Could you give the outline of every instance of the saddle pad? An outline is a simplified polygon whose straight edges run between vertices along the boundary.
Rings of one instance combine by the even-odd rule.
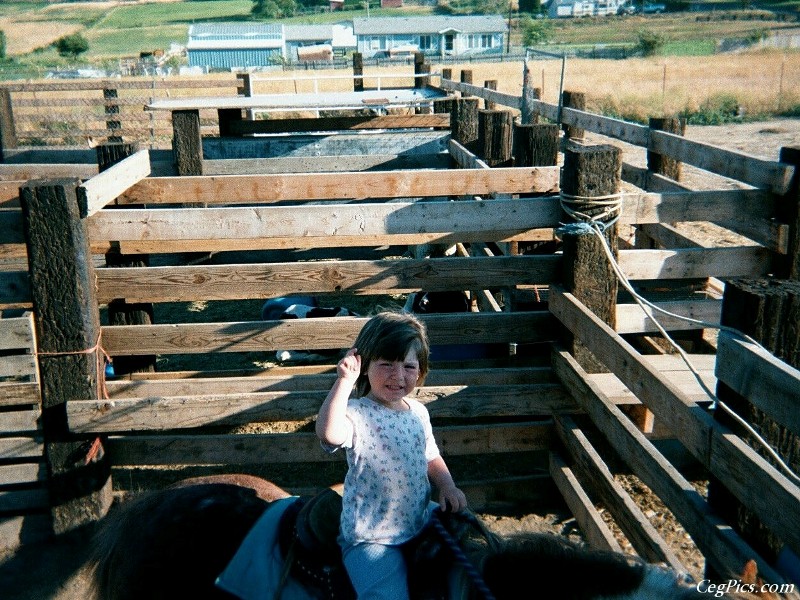
[[[275,600],[275,594],[279,585],[284,563],[278,542],[278,531],[281,518],[285,511],[296,501],[298,497],[290,497],[273,502],[252,528],[229,563],[216,580],[217,587],[244,600]],[[281,600],[314,600],[314,596],[290,577],[285,583],[281,596]]]

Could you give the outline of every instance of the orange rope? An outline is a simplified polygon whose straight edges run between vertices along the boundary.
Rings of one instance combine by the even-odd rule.
[[[110,399],[106,385],[105,372],[105,363],[112,363],[112,359],[104,349],[101,344],[101,338],[102,332],[99,332],[96,344],[92,347],[82,350],[62,352],[36,352],[36,356],[62,356],[92,354],[96,353],[97,383],[97,392],[98,398]]]

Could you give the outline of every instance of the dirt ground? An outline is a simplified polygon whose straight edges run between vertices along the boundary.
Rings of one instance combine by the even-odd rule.
[[[15,553],[0,554],[0,596],[5,600],[82,600],[89,598],[86,569],[82,568],[90,543],[88,536],[78,533],[50,542],[25,545]],[[800,118],[729,126],[707,127],[688,127],[687,137],[776,161],[780,147],[800,145]],[[657,498],[635,478],[623,477],[619,481],[638,501],[643,511],[653,522],[692,574],[697,577],[702,574],[703,560],[690,538]],[[579,539],[580,535],[570,515],[561,513],[506,515],[483,515],[491,528],[500,533],[509,533],[522,530],[550,531]],[[706,174],[694,169],[685,167],[686,182],[698,187],[713,186],[719,184]],[[629,162],[644,164],[643,152],[626,158]],[[624,549],[630,547],[620,533],[620,542]],[[698,489],[703,490],[703,482],[697,482]]]

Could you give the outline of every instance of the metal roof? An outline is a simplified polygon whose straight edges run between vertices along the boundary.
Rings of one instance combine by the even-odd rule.
[[[403,17],[375,17],[367,18],[361,17],[353,19],[353,26],[355,35],[410,34],[436,34],[448,31],[454,31],[462,33],[498,33],[507,31],[506,19],[501,15],[440,16],[433,16]]]
[[[323,25],[284,25],[284,32],[286,41],[330,41],[333,36],[333,27],[331,24]]]
[[[283,26],[279,24],[255,23],[199,23],[190,25],[188,32],[189,41],[196,40],[218,40],[247,38],[252,39],[283,39]]]

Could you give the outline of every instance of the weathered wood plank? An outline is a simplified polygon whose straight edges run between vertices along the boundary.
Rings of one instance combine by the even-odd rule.
[[[239,425],[253,422],[280,421],[300,421],[315,417],[324,398],[324,392],[314,390],[295,392],[263,392],[259,393],[169,397],[119,398],[108,401],[69,401],[67,409],[71,432],[76,433],[96,433],[179,429],[212,425]],[[573,409],[574,405],[567,401],[563,388],[556,384],[532,385],[419,387],[413,395],[427,406],[432,417],[451,417],[542,416]]]
[[[551,452],[549,456],[549,472],[571,512],[575,518],[590,547],[596,550],[622,553],[622,549],[613,534],[598,513],[588,495],[575,475],[569,467],[557,453]]]
[[[246,394],[260,392],[328,391],[336,379],[334,365],[318,365],[319,369],[324,369],[328,372],[300,370],[296,372],[297,367],[289,367],[281,374],[262,374],[250,376],[196,377],[167,379],[163,377],[147,377],[125,380],[107,381],[106,385],[111,399],[130,397],[211,395],[222,394]],[[498,367],[433,369],[426,378],[425,386],[456,386],[513,385],[553,383],[552,370],[548,367],[527,366],[523,367]],[[268,373],[283,371],[279,369],[271,369]]]
[[[747,247],[701,248],[685,248],[662,250],[619,250],[619,264],[628,279],[633,280],[683,279],[715,277],[756,277],[765,275],[770,272],[770,255],[766,248],[755,246]]]
[[[34,355],[18,354],[3,357],[3,361],[0,364],[0,376],[19,377],[29,377],[36,373],[36,361]]]
[[[125,209],[99,212],[88,221],[92,239],[122,240],[186,240],[256,238],[269,237],[279,232],[281,237],[298,238],[313,238],[335,236],[366,236],[423,233],[443,233],[483,232],[495,239],[499,236],[521,233],[527,230],[553,226],[558,220],[558,203],[551,200],[532,198],[523,200],[496,200],[460,203],[456,212],[451,202],[406,202],[362,205],[344,204],[320,206],[216,208],[199,208],[175,210]]]
[[[700,463],[725,482],[726,487],[747,506],[753,510],[773,532],[780,532],[781,538],[796,551],[800,551],[800,524],[792,514],[800,503],[800,487],[795,485],[725,427],[714,421],[712,417],[699,406],[683,396],[677,387],[647,364],[635,350],[607,326],[575,301],[570,295],[551,288],[550,307],[555,315],[598,356],[602,357],[606,364],[678,438]]]
[[[639,554],[649,562],[663,562],[679,572],[687,572],[686,568],[644,514],[637,504],[615,479],[605,462],[573,420],[567,416],[557,416],[555,420],[556,432],[576,464],[578,474],[589,481],[590,487],[599,497],[606,508],[612,513],[615,521]]]
[[[735,221],[762,218],[768,219],[773,216],[774,197],[763,190],[715,190],[698,192],[694,191],[654,193],[645,192],[624,194],[620,221],[625,224],[666,223],[681,221]]]
[[[602,388],[587,379],[585,372],[567,351],[559,351],[553,354],[553,367],[562,383],[572,392],[578,402],[586,411],[620,456],[624,458],[635,474],[662,500],[688,532],[711,566],[724,578],[738,578],[741,574],[742,565],[750,559],[757,560],[759,573],[766,581],[780,582],[783,578],[725,523],[715,515],[705,500],[689,481],[681,475],[673,465],[667,461],[626,416],[608,400]]]
[[[115,466],[134,465],[214,464],[235,465],[263,462],[256,457],[268,457],[271,463],[325,462],[344,459],[342,453],[327,454],[320,449],[318,437],[313,433],[293,433],[289,434],[239,434],[213,435],[109,437],[108,447],[115,457]],[[444,456],[480,454],[484,453],[541,450],[549,448],[553,438],[552,423],[533,422],[527,423],[489,425],[478,428],[471,426],[434,427],[434,434]]]
[[[350,347],[367,318],[338,317],[274,321],[138,326],[103,326],[102,335],[104,347],[108,353],[125,355],[221,352],[265,352],[281,349],[330,349]],[[532,342],[551,341],[555,336],[554,321],[548,312],[518,312],[520,313],[452,315],[427,315],[423,317],[432,344],[462,344],[467,339],[471,343]]]
[[[41,460],[44,452],[44,445],[42,441],[31,437],[9,437],[7,438],[0,438],[0,459],[10,459],[15,460],[28,459]]]
[[[397,293],[424,290],[437,291],[500,287],[518,284],[546,284],[556,279],[561,258],[557,256],[513,256],[509,257],[455,258],[436,258],[420,260],[339,261],[210,266],[130,268],[96,268],[99,302],[122,298],[129,302],[151,302],[264,298],[280,297],[300,293],[319,293],[350,292],[358,294]]]
[[[272,119],[251,121],[245,120],[232,122],[228,127],[229,134],[239,136],[246,135],[272,133],[326,131],[350,130],[395,129],[407,129],[424,128],[447,129],[450,125],[450,119],[449,114],[433,114],[427,115],[396,115],[370,116],[311,118],[279,119]]]
[[[647,149],[708,171],[758,187],[766,189],[776,194],[784,194],[788,191],[795,167],[777,162],[761,159],[742,153],[724,149],[705,143],[689,140],[681,136],[654,130],[650,134],[650,138]]]
[[[36,483],[40,483],[46,481],[46,469],[44,463],[29,463],[0,465],[0,485],[15,485]]]
[[[80,213],[82,218],[93,215],[132,186],[150,175],[151,169],[148,149],[143,149],[124,159],[83,183],[78,188],[78,199],[80,206]]]
[[[448,146],[449,152],[452,157],[460,168],[465,169],[490,169],[489,165],[482,160],[456,140],[451,139]]]
[[[32,316],[24,316],[22,317],[8,318],[0,320],[0,350],[31,350],[35,347],[34,340]]]
[[[0,406],[8,406],[28,404],[33,404],[38,405],[40,401],[39,383],[31,382],[0,382]],[[0,375],[4,374],[1,367],[0,369]],[[4,361],[10,357],[3,357]],[[32,364],[33,368],[35,368],[35,364]]]
[[[458,91],[487,100],[507,107],[519,109],[522,103],[522,98],[520,97],[479,86],[466,83],[455,82],[455,81],[443,79],[440,84],[441,89],[449,91]]]
[[[405,170],[382,173],[380,178],[369,172],[309,173],[227,176],[146,178],[120,196],[120,204],[144,204],[175,203],[177,198],[185,202],[202,202],[207,204],[264,203],[298,199],[337,200],[351,199],[456,196],[473,194],[546,192],[558,190],[559,171],[557,167],[520,167],[485,170],[464,169],[448,170]]]
[[[719,334],[715,375],[724,383],[770,417],[797,435],[800,435],[800,371],[792,367],[761,347],[747,340],[735,337],[730,333],[723,331]]]
[[[663,302],[653,303],[658,307],[675,314],[708,323],[719,323],[721,312],[721,300],[706,299],[702,300]],[[659,332],[651,317],[637,304],[619,304],[616,308],[616,332],[620,334],[639,333],[650,333]],[[653,317],[668,331],[681,331],[703,329],[702,325],[666,315],[653,310]]]
[[[33,433],[39,430],[41,426],[39,422],[41,415],[41,409],[37,406],[34,408],[28,408],[20,410],[4,411],[0,413],[0,432],[17,435],[25,433]]]

